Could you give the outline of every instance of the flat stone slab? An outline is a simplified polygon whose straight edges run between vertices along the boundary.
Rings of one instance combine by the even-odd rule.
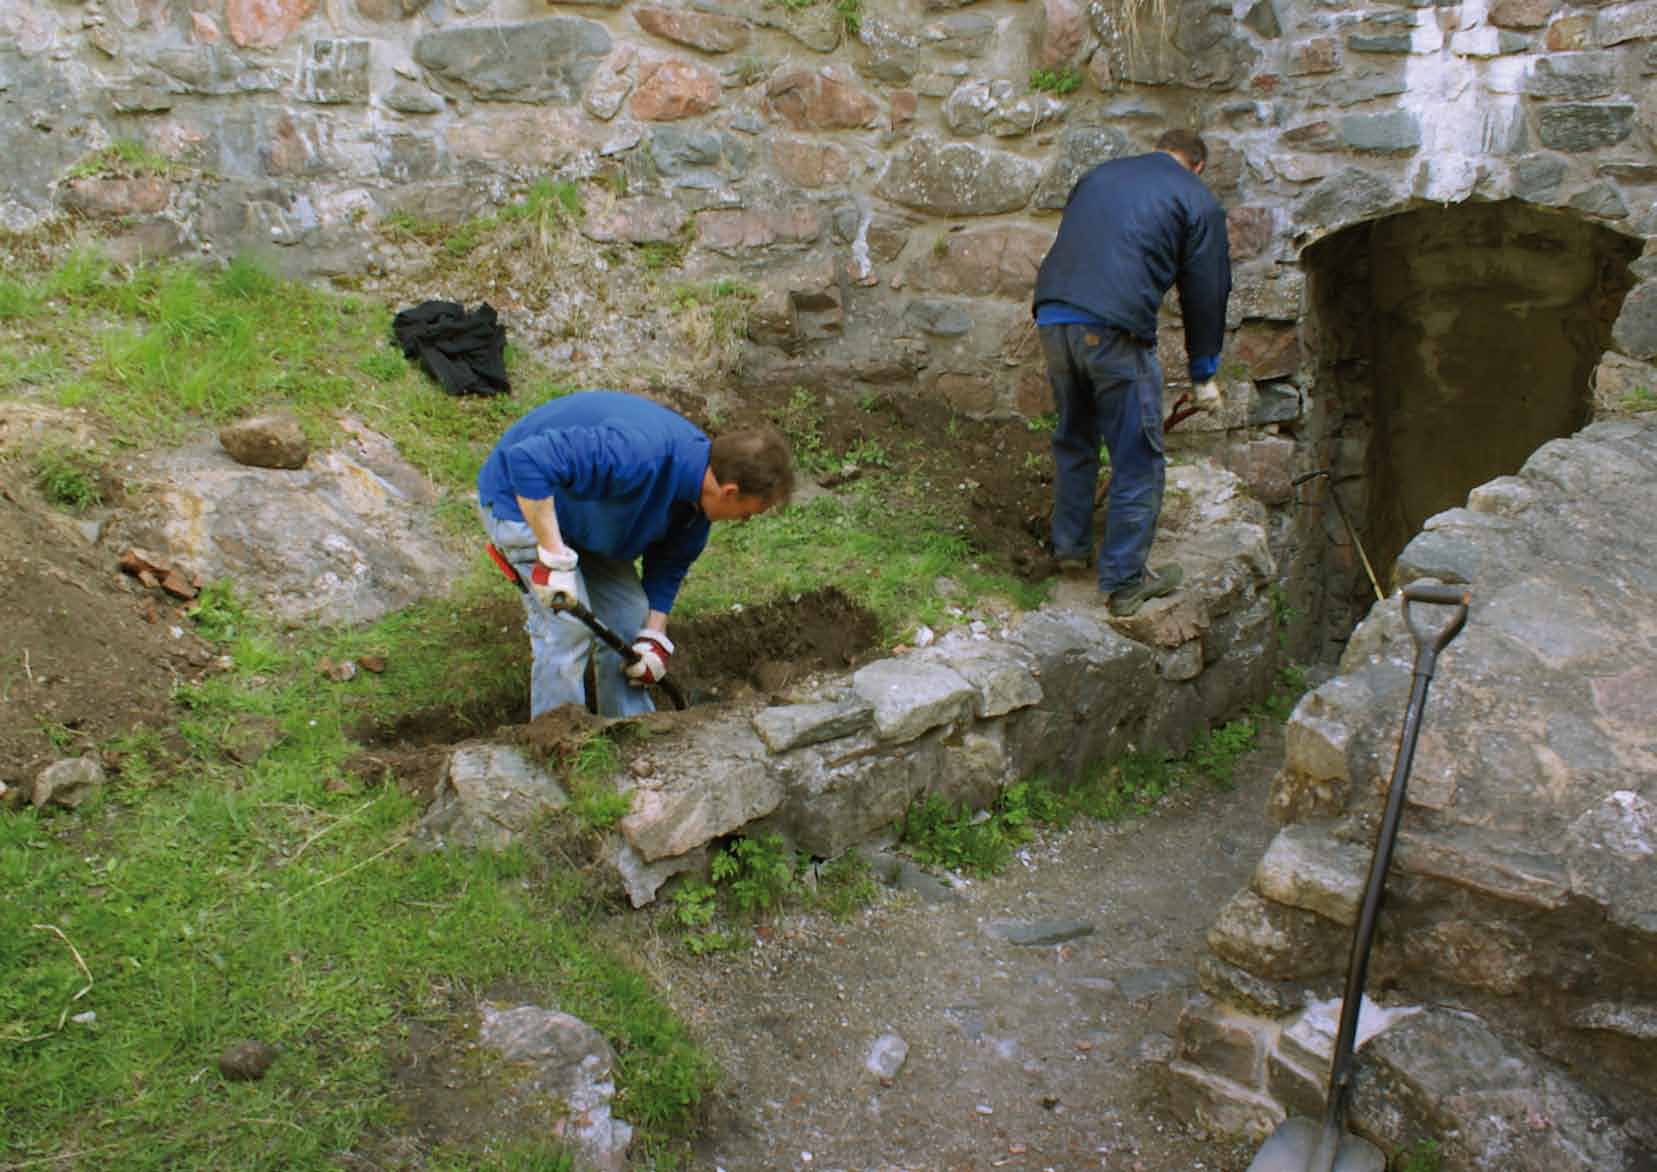
[[[1362,1054],[1348,1113],[1353,1128],[1380,1140],[1387,1149],[1409,1151],[1425,1139],[1437,1142],[1445,1166],[1506,1172],[1598,1172],[1638,1168],[1643,1155],[1603,1102],[1585,1089],[1562,1068],[1497,1033],[1474,1014],[1434,1008],[1415,1015],[1375,1038]]]
[[[1334,838],[1325,825],[1296,825],[1280,831],[1257,866],[1253,881],[1254,889],[1267,898],[1286,905],[1310,911],[1349,927],[1356,923],[1373,851]]]
[[[902,742],[912,740],[933,728],[959,719],[970,713],[978,695],[976,689],[955,671],[940,664],[908,659],[885,659],[865,666],[853,674],[852,683],[854,691],[872,706],[874,723],[880,739],[887,742]]]
[[[1018,921],[998,920],[985,925],[985,932],[993,938],[1000,939],[1019,946],[1046,946],[1093,934],[1094,924],[1081,920]]]
[[[772,752],[777,753],[850,735],[868,726],[873,720],[874,708],[865,698],[854,696],[838,700],[775,706],[762,710],[753,717],[754,729]]]

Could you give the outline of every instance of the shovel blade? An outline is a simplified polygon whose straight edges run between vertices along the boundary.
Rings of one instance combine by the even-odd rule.
[[[1318,1167],[1313,1162],[1319,1155],[1319,1145],[1324,1129],[1319,1123],[1303,1118],[1291,1118],[1279,1126],[1268,1139],[1249,1166],[1247,1172],[1387,1172],[1385,1155],[1372,1144],[1348,1133],[1341,1133],[1332,1162]]]

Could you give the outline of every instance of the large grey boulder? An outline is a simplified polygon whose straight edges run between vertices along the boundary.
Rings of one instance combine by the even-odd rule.
[[[206,442],[151,457],[131,478],[152,491],[136,495],[141,505],[112,522],[109,540],[124,547],[138,546],[208,582],[227,579],[290,622],[367,623],[425,597],[445,593],[464,571],[465,557],[445,544],[432,517],[437,492],[384,438],[348,419],[341,444],[312,454],[301,469],[254,467],[239,463],[216,443]]]

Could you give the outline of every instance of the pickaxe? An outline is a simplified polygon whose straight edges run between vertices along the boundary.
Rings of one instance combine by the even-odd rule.
[[[629,666],[642,658],[630,645],[606,625],[586,606],[578,601],[557,609],[559,613],[569,614],[582,622],[601,640],[618,653]],[[486,544],[486,551],[494,562],[521,593],[528,593],[529,588],[517,570],[492,543]],[[682,710],[688,707],[687,699],[675,679],[662,679],[655,683],[671,699],[676,709]]]

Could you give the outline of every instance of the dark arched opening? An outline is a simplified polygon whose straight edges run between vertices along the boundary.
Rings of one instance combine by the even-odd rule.
[[[1305,249],[1308,290],[1303,336],[1315,378],[1310,391],[1313,458],[1332,475],[1310,483],[1304,505],[1328,505],[1327,493],[1336,492],[1383,591],[1392,589],[1392,563],[1431,515],[1464,504],[1469,490],[1495,477],[1516,472],[1537,446],[1580,429],[1589,419],[1591,374],[1610,343],[1611,326],[1632,283],[1627,265],[1639,255],[1641,243],[1571,215],[1509,201],[1416,210],[1348,228]],[[1333,655],[1376,597],[1361,558],[1334,507],[1300,508],[1302,601],[1312,612],[1306,654]]]

